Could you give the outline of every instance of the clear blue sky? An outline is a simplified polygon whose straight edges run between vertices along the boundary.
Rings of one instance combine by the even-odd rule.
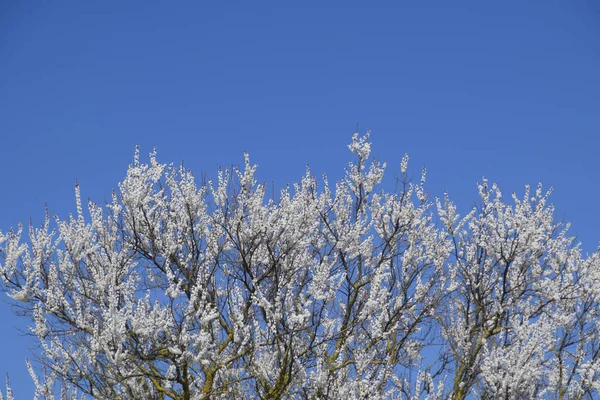
[[[258,178],[277,185],[300,178],[308,162],[315,174],[327,173],[332,179],[340,177],[350,157],[346,147],[358,121],[361,132],[371,128],[374,155],[389,162],[388,183],[398,169],[403,153],[411,154],[411,169],[417,177],[423,163],[428,167],[428,193],[437,197],[447,190],[463,212],[477,201],[476,182],[484,175],[499,184],[508,197],[513,190],[522,193],[525,183],[553,186],[558,219],[573,221],[572,232],[578,234],[586,250],[593,250],[600,241],[600,213],[598,209],[600,161],[600,6],[592,0],[557,1],[312,2],[48,2],[2,1],[0,7],[0,168],[2,175],[0,226],[2,231],[32,217],[35,225],[42,222],[45,203],[62,217],[74,210],[74,180],[80,180],[83,195],[102,203],[124,175],[137,143],[145,155],[156,145],[160,160],[179,163],[182,159],[198,176],[203,170],[213,177],[218,166],[242,163],[244,149],[259,166]],[[25,368],[29,340],[18,336],[13,326],[22,326],[7,304],[0,303],[0,376],[9,371],[18,398],[31,398],[32,387]]]

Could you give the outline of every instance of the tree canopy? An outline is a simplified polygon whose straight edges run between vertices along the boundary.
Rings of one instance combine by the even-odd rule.
[[[256,181],[255,168],[246,154],[244,168],[220,170],[216,180],[196,183],[193,174],[182,166],[161,164],[152,152],[147,163],[140,161],[138,152],[109,204],[102,206],[89,200],[85,211],[76,186],[77,212],[65,220],[47,213],[44,225],[0,233],[0,271],[4,290],[14,301],[18,312],[31,318],[31,330],[40,346],[30,370],[39,398],[158,399],[462,399],[469,398],[494,399],[593,399],[600,395],[600,253],[585,254],[568,231],[569,225],[556,222],[548,192],[541,185],[505,202],[499,187],[484,180],[479,185],[480,204],[463,217],[449,198],[431,200],[424,189],[425,169],[419,182],[412,182],[407,171],[408,157],[402,159],[397,189],[388,192],[380,188],[386,165],[371,158],[368,137],[355,134],[349,147],[354,156],[343,179],[333,185],[306,172],[299,182],[280,191],[278,198],[268,198],[265,185]]]

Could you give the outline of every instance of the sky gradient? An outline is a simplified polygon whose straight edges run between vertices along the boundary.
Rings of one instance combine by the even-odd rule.
[[[524,184],[552,186],[557,220],[572,221],[571,233],[577,234],[588,252],[600,244],[600,213],[598,209],[600,156],[600,8],[591,1],[571,1],[440,2],[346,2],[302,3],[276,2],[233,3],[201,2],[125,2],[121,3],[4,1],[0,6],[0,168],[3,178],[0,200],[0,230],[5,232],[20,221],[42,224],[45,205],[63,218],[75,211],[74,182],[79,180],[83,196],[102,204],[123,177],[138,143],[143,156],[156,147],[160,162],[184,162],[193,172],[214,177],[219,165],[242,164],[244,150],[258,166],[258,178],[278,187],[301,178],[308,163],[314,174],[327,173],[331,180],[339,179],[351,156],[346,147],[358,123],[360,133],[372,130],[373,156],[388,163],[386,183],[391,186],[403,155],[410,154],[409,169],[417,179],[424,164],[428,169],[428,191],[433,198],[447,191],[464,215],[477,201],[476,183],[484,176],[500,185],[507,198],[513,190],[522,195]],[[16,398],[30,398],[33,390],[24,362],[33,343],[16,332],[24,323],[13,316],[8,304],[0,302],[0,377],[9,371]]]

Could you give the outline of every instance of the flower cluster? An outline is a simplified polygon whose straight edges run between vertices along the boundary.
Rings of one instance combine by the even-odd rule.
[[[564,227],[553,220],[553,209],[541,187],[505,204],[500,189],[484,180],[479,186],[481,205],[462,218],[448,196],[430,203],[424,188],[425,169],[418,184],[409,182],[407,155],[401,159],[402,186],[394,192],[378,191],[386,166],[371,159],[368,137],[355,135],[349,147],[354,156],[343,179],[332,187],[326,178],[319,182],[309,172],[296,184],[281,191],[278,200],[265,198],[266,185],[259,184],[247,154],[244,168],[220,171],[217,180],[198,186],[190,170],[160,163],[153,152],[147,164],[140,162],[138,153],[109,205],[102,207],[90,201],[85,210],[76,186],[76,215],[63,219],[47,217],[41,228],[30,227],[25,242],[22,227],[0,235],[0,273],[4,290],[32,318],[31,330],[41,345],[38,357],[44,373],[28,364],[39,398],[88,396],[103,399],[271,399],[292,398],[315,399],[464,399],[471,395],[482,398],[578,398],[600,396],[600,254],[585,256]]]

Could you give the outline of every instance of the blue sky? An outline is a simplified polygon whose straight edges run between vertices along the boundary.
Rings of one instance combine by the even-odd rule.
[[[42,223],[45,203],[61,217],[74,210],[74,181],[80,180],[83,195],[102,203],[125,174],[137,143],[145,155],[157,146],[159,161],[184,163],[196,173],[214,176],[219,165],[242,164],[245,149],[259,166],[258,178],[280,187],[301,177],[309,163],[313,172],[339,179],[350,155],[346,147],[358,121],[360,132],[371,129],[374,156],[389,163],[388,183],[392,181],[404,152],[411,156],[410,168],[417,178],[422,165],[428,166],[428,193],[439,197],[446,190],[464,212],[477,202],[476,183],[484,176],[498,183],[506,196],[538,181],[555,188],[552,198],[559,219],[568,220],[588,251],[594,250],[600,241],[598,205],[600,158],[600,7],[591,0],[566,1],[446,2],[251,2],[32,2],[4,1],[0,6],[0,168],[3,180],[0,201],[0,230],[6,231],[20,221]],[[24,361],[33,342],[18,335],[14,327],[24,325],[0,302],[0,376],[9,371],[17,398],[29,398],[33,390]]]

